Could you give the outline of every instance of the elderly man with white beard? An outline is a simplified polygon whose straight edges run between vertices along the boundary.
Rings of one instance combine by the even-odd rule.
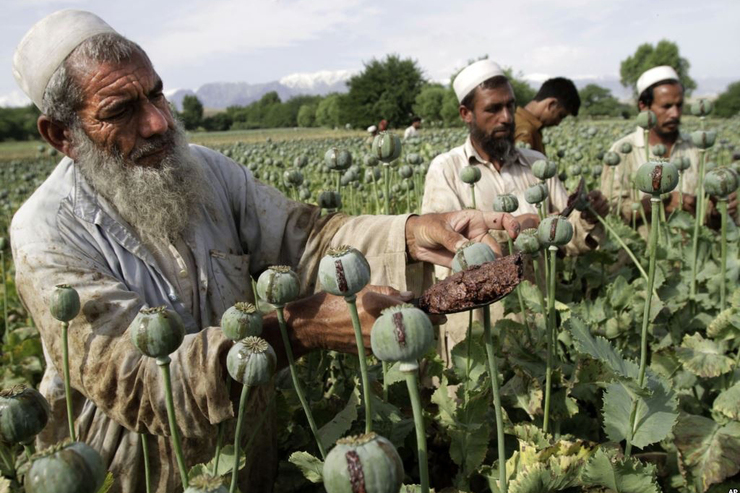
[[[170,443],[163,382],[155,362],[138,354],[126,329],[141,308],[164,305],[180,314],[187,331],[183,345],[171,355],[174,399],[188,467],[213,457],[217,425],[234,417],[234,399],[226,389],[225,356],[232,344],[217,326],[224,311],[236,302],[254,300],[249,279],[275,264],[289,265],[299,274],[303,298],[285,308],[293,346],[298,356],[317,349],[352,351],[355,346],[351,320],[341,298],[315,293],[317,264],[329,247],[347,243],[363,251],[372,267],[372,284],[406,288],[406,264],[423,260],[449,266],[454,250],[470,238],[499,248],[487,231],[505,229],[514,238],[520,226],[510,215],[469,211],[418,216],[322,216],[317,207],[288,200],[276,190],[255,180],[248,170],[215,151],[187,144],[162,92],[163,85],[145,52],[90,12],[64,10],[42,19],[25,35],[14,55],[14,74],[22,89],[42,111],[37,124],[43,139],[66,156],[12,219],[11,232],[18,294],[41,332],[47,366],[40,389],[53,409],[50,423],[37,440],[44,447],[67,437],[63,384],[59,376],[62,365],[62,343],[58,325],[48,311],[49,298],[55,284],[69,284],[79,292],[82,309],[69,328],[70,367],[76,435],[99,451],[116,480],[112,492],[145,492],[141,434],[149,434],[152,486],[162,493],[182,490]],[[269,415],[247,455],[239,480],[241,491],[271,491],[277,467],[275,416]],[[371,285],[357,296],[367,345],[370,327],[382,309],[409,299],[410,293]],[[251,393],[247,419],[253,426],[266,409],[272,386]],[[278,352],[279,365],[286,365],[275,315],[267,315],[263,335]]]

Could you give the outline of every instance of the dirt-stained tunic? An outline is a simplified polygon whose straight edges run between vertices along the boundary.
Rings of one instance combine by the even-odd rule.
[[[166,305],[180,314],[188,331],[182,346],[172,355],[171,372],[177,418],[188,467],[212,459],[218,424],[235,416],[226,386],[226,375],[219,359],[231,345],[217,326],[224,311],[238,301],[253,301],[249,273],[255,276],[272,264],[291,265],[300,275],[303,294],[314,292],[317,265],[329,245],[349,244],[365,252],[372,269],[372,283],[405,288],[406,265],[405,216],[321,217],[319,208],[286,199],[280,192],[255,180],[249,170],[212,150],[193,145],[190,150],[205,169],[206,184],[213,188],[214,207],[203,207],[167,262],[166,248],[155,253],[148,250],[132,230],[82,178],[69,158],[63,159],[48,178],[15,215],[10,229],[18,292],[41,332],[47,368],[40,389],[51,405],[53,417],[36,444],[42,448],[67,436],[62,369],[61,326],[49,314],[48,303],[54,286],[66,282],[79,292],[82,308],[69,327],[70,367],[77,437],[97,449],[117,481],[112,492],[145,492],[140,433],[148,433],[154,491],[163,492],[182,491],[170,443],[163,382],[155,360],[141,356],[130,340],[127,328],[141,307]],[[270,415],[247,453],[247,464],[240,476],[241,491],[271,491],[276,470],[276,422]],[[246,429],[261,417],[273,389],[268,387],[251,393]]]

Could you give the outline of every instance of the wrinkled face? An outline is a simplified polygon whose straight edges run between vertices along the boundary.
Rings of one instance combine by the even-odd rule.
[[[129,60],[118,63],[93,63],[77,67],[76,75],[82,89],[84,102],[78,113],[82,129],[99,148],[119,157],[132,164],[144,167],[158,167],[163,158],[171,152],[174,144],[172,135],[175,124],[162,90],[162,82],[149,61],[144,55],[136,53]]]
[[[657,118],[657,123],[653,130],[660,135],[673,135],[678,132],[683,108],[683,90],[680,84],[663,84],[654,88],[653,93],[654,97],[653,102],[649,109],[655,113]]]
[[[470,129],[471,141],[486,153],[491,161],[497,161],[503,164],[511,161],[515,158],[516,152],[514,145],[514,123],[515,99],[512,87],[508,83],[493,89],[476,88],[476,93],[473,112],[461,105],[461,116]]]

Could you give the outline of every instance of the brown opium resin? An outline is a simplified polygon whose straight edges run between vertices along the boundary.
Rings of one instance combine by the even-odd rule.
[[[513,291],[522,279],[523,275],[523,265],[521,254],[507,256],[496,260],[472,267],[457,273],[436,284],[424,292],[419,301],[419,307],[428,313],[435,314],[445,314],[459,312],[486,305],[501,299]]]

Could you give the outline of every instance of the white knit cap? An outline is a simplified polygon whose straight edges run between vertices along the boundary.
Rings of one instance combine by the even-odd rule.
[[[372,133],[376,131],[377,131],[377,127],[375,125],[371,125],[371,126],[367,128],[367,132]]]
[[[19,86],[40,110],[41,109],[43,96],[51,76],[73,50],[82,42],[92,36],[103,33],[113,33],[117,32],[98,16],[86,11],[67,9],[53,13],[34,24],[19,43],[13,56],[13,74]]]
[[[638,79],[636,85],[638,95],[642,93],[646,89],[657,82],[670,80],[675,81],[679,81],[678,75],[672,67],[668,66],[658,66],[645,71]]]
[[[490,78],[497,76],[505,76],[504,72],[498,64],[488,59],[484,59],[476,62],[468,66],[459,73],[453,82],[453,87],[459,102],[460,102],[473,90],[479,85]]]

